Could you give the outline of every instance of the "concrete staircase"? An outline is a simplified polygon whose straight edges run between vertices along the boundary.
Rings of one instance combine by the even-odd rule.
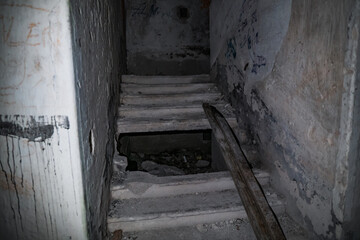
[[[123,183],[119,184],[114,184],[111,189],[112,199],[108,220],[108,227],[111,232],[120,229],[126,232],[179,227],[184,226],[190,226],[204,223],[208,223],[239,218],[246,218],[246,214],[229,172],[220,172],[180,176],[160,177],[153,176],[144,172],[129,172]],[[254,170],[255,174],[259,182],[263,186],[264,192],[274,212],[280,214],[284,212],[284,204],[282,200],[269,186],[269,176],[266,172],[259,170]]]
[[[111,189],[112,200],[108,217],[108,227],[110,232],[121,230],[125,233],[160,231],[164,231],[168,229],[191,228],[202,224],[231,221],[231,219],[248,219],[229,172],[221,172],[179,176],[157,177],[144,172],[125,172],[126,161],[124,157],[116,156],[114,160],[116,164]],[[215,105],[228,121],[241,143],[246,142],[246,134],[238,128],[233,108],[222,99],[220,92],[210,80],[208,75],[184,76],[136,76],[128,75],[122,77],[121,92],[121,104],[119,111],[117,125],[117,134],[148,132],[202,130],[211,129],[202,107],[202,103],[207,102]],[[267,199],[275,214],[281,214],[285,212],[284,202],[271,188],[269,182],[269,174],[259,169],[254,169],[253,171],[264,192]],[[251,231],[252,240],[254,236],[249,223],[246,231]],[[153,239],[164,239],[155,234]],[[200,234],[198,239],[209,239]],[[236,237],[232,238],[226,235],[226,239],[239,239]],[[172,239],[190,239],[180,237]]]
[[[216,105],[227,119],[230,124],[235,127],[237,123],[231,106],[223,100],[220,93],[214,84],[210,80],[209,75],[179,76],[140,76],[126,75],[122,77],[121,92],[121,98],[117,126],[118,134],[144,132],[179,131],[211,129],[202,108],[202,102],[207,102]]]

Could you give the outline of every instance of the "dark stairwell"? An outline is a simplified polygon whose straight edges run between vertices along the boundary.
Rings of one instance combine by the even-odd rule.
[[[222,157],[201,106],[202,102],[210,102],[220,110],[233,128],[250,165],[288,238],[333,239],[359,239],[360,193],[359,161],[360,151],[359,60],[360,4],[358,0],[336,1],[195,0],[74,1],[4,0],[0,3],[0,167],[0,237],[6,239],[106,239],[111,237],[129,239],[254,239],[253,233]]]
[[[188,141],[194,137],[189,131],[198,131],[211,130],[201,105],[204,102],[212,103],[224,115],[236,134],[255,175],[260,183],[271,207],[278,217],[286,236],[290,239],[308,238],[307,234],[285,213],[286,200],[271,188],[271,176],[262,163],[258,150],[259,144],[253,134],[247,118],[241,116],[229,103],[228,90],[224,89],[223,94],[217,89],[226,87],[228,74],[243,75],[235,63],[237,47],[234,39],[226,42],[225,52],[221,52],[224,39],[216,39],[224,28],[209,28],[209,6],[206,2],[181,1],[126,1],[127,75],[122,75],[120,104],[117,123],[118,152],[114,159],[114,171],[111,189],[112,199],[108,219],[109,231],[118,239],[121,232],[124,239],[250,239],[255,239],[244,209],[218,148],[216,140],[212,137],[211,157],[207,156],[209,167],[205,172],[196,174],[196,160],[203,160],[194,158],[194,170],[191,175],[185,175],[184,162],[189,164],[191,153],[179,153],[189,151],[181,147],[184,141]],[[166,151],[152,155],[150,149],[156,152],[158,139],[163,137],[161,145],[167,145],[178,151]],[[244,70],[260,71],[263,63],[248,63]],[[215,55],[210,48],[210,33],[213,37]],[[227,65],[219,62],[226,58],[230,69],[226,70]],[[233,25],[227,34],[231,34],[237,26]],[[166,144],[168,135],[174,140]],[[179,133],[184,134],[185,138],[178,138]],[[220,65],[225,71],[218,72]],[[209,66],[212,60],[211,75]],[[228,23],[222,19],[219,23]],[[252,21],[257,21],[253,14]],[[190,139],[186,140],[186,132]]]

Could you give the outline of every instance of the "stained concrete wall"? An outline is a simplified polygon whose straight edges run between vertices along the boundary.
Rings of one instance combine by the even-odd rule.
[[[124,5],[123,1],[71,1],[72,37],[75,71],[76,91],[82,165],[85,194],[85,205],[88,235],[90,239],[104,239],[108,237],[106,220],[110,194],[110,182],[112,166],[112,160],[115,148],[114,140],[116,123],[115,119],[119,102],[120,85],[120,75],[125,72],[126,61],[125,53]]]
[[[357,106],[354,99],[359,80],[358,59],[359,25],[359,3],[355,1],[278,1],[274,2],[261,0],[227,1],[213,0],[210,7],[210,17],[211,75],[237,111],[237,116],[243,128],[247,129],[257,146],[263,163],[271,170],[273,185],[287,197],[289,213],[315,233],[317,239],[334,239],[345,235],[349,229],[342,230],[348,217],[348,226],[355,222],[344,209],[359,209],[355,202],[345,205],[345,200],[351,195],[347,194],[355,188],[358,177],[355,172],[359,149],[358,126],[352,123],[359,120]]]
[[[126,3],[126,28],[127,50],[127,59],[128,73],[142,75],[185,75],[209,73],[209,20],[208,11],[209,1],[203,0],[128,0]]]
[[[80,154],[73,65],[70,32],[69,8],[67,1],[48,0],[9,1],[5,0],[0,2],[0,23],[1,27],[0,48],[0,180],[0,233],[1,239],[86,239],[87,233],[85,218],[85,209]]]

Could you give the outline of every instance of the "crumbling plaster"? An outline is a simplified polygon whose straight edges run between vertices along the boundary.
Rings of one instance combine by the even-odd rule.
[[[358,36],[353,34],[354,16],[356,12],[355,1],[338,2],[334,1],[279,1],[275,3],[261,0],[255,1],[244,0],[241,4],[236,4],[232,1],[219,1],[211,1],[210,14],[211,75],[238,111],[238,117],[252,136],[257,145],[263,162],[272,172],[273,184],[286,195],[288,202],[288,210],[292,216],[303,222],[319,238],[338,238],[343,234],[342,229],[344,206],[343,202],[348,184],[343,179],[347,178],[347,156],[340,157],[343,146],[343,136],[348,130],[343,125],[350,110],[343,107],[353,104],[353,99],[346,97],[352,94],[348,86],[348,81],[344,73],[350,63],[345,53],[352,41],[358,42]],[[354,75],[357,69],[347,72]]]
[[[178,0],[128,0],[126,3],[126,28],[127,50],[127,66],[129,74],[148,75],[185,75],[209,73],[209,26],[208,5],[206,1]]]

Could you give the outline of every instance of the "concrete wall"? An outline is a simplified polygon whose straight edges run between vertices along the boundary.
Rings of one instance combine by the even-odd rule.
[[[71,1],[71,9],[74,59],[78,118],[80,137],[81,154],[85,195],[87,227],[90,239],[104,239],[107,234],[106,222],[110,193],[110,181],[112,166],[112,161],[115,148],[114,138],[116,124],[115,120],[119,99],[120,88],[119,87],[121,74],[125,72],[125,50],[124,7],[123,1]]]
[[[243,127],[248,130],[257,146],[263,163],[271,170],[273,184],[287,197],[289,213],[313,231],[318,239],[328,239],[339,238],[347,232],[342,231],[346,221],[353,222],[345,210],[345,201],[349,196],[347,191],[355,188],[358,177],[354,172],[359,149],[358,128],[353,122],[359,120],[354,98],[359,79],[359,72],[356,57],[359,51],[358,43],[359,39],[359,10],[354,1],[292,1],[283,0],[275,2],[260,0],[228,1],[213,0],[210,7],[211,77],[219,83],[220,88],[237,110],[240,122],[244,122]],[[356,209],[356,204],[350,203],[349,209]]]
[[[85,239],[87,235],[80,155],[78,127],[73,69],[70,29],[69,9],[67,1],[51,0],[45,0],[9,1],[5,0],[0,2],[0,23],[1,27],[0,46],[0,170],[0,233],[1,239]]]
[[[209,1],[203,0],[128,0],[126,3],[126,21],[127,57],[128,71],[130,74],[147,75],[189,75],[194,74],[209,73],[209,21],[208,10]]]

